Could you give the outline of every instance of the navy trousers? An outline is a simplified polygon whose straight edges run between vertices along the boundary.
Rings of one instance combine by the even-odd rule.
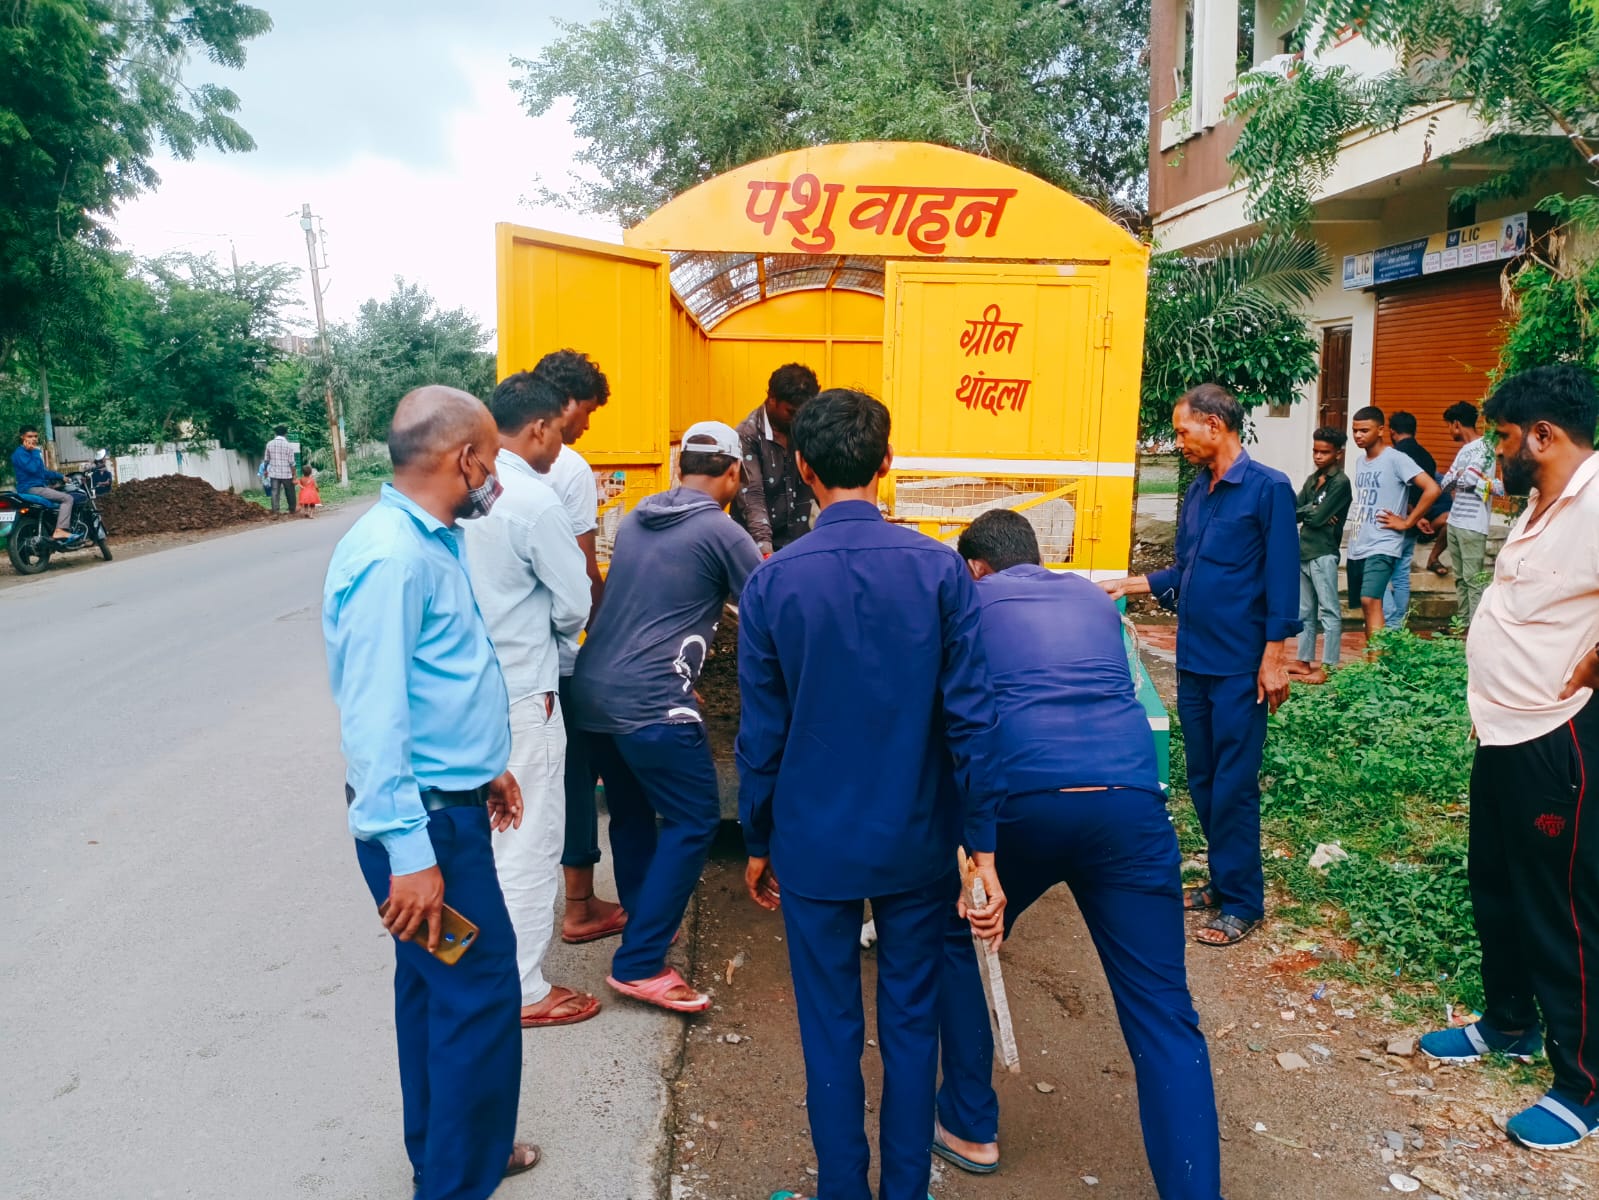
[[[704,726],[700,722],[659,723],[628,734],[591,734],[590,746],[594,765],[605,782],[610,838],[619,900],[629,917],[611,967],[614,979],[627,982],[649,979],[664,970],[667,951],[682,921],[720,823],[719,785]]]
[[[1260,846],[1260,773],[1267,727],[1268,705],[1257,703],[1256,675],[1213,676],[1180,671],[1178,679],[1178,714],[1184,740],[1189,788],[1200,824],[1207,840],[1211,882],[1224,912],[1251,921],[1264,917],[1264,883]]]
[[[1009,797],[1001,810],[995,861],[1007,897],[1006,928],[1051,887],[1064,881],[1071,889],[1103,964],[1135,1072],[1146,1153],[1161,1200],[1216,1200],[1220,1196],[1218,1127],[1208,1052],[1187,986],[1178,845],[1160,796],[1128,789],[1105,792],[1029,794]],[[984,1143],[998,1140],[998,1102],[992,1083],[993,1043],[980,968],[968,923],[955,917],[946,920],[945,966],[939,999],[943,1078],[936,1105],[942,1126],[962,1139]]]
[[[482,807],[456,807],[429,814],[428,831],[445,884],[445,902],[479,927],[480,935],[453,967],[428,954],[420,941],[396,942],[395,1009],[406,1146],[421,1200],[485,1200],[499,1187],[511,1152],[518,1109],[522,1064],[521,991],[513,931],[495,871],[487,811]],[[375,901],[380,904],[390,896],[389,858],[380,843],[355,842],[361,870]]]
[[[597,776],[591,761],[590,745],[597,736],[568,726],[566,755],[564,764],[565,830],[561,865],[566,868],[591,868],[600,861],[596,792]],[[559,678],[559,698],[563,714],[574,712],[571,696],[571,675]]]
[[[806,1071],[808,1116],[819,1167],[817,1200],[872,1200],[868,1178],[870,1151],[864,1125],[865,1089],[861,1068],[865,1034],[859,939],[865,900],[817,900],[784,890],[782,904]],[[931,1169],[929,1148],[938,1059],[938,983],[943,963],[942,942],[949,915],[954,912],[959,887],[953,873],[944,882],[917,891],[870,898],[878,935],[877,1031],[884,1077],[880,1108],[880,1200],[926,1200]]]

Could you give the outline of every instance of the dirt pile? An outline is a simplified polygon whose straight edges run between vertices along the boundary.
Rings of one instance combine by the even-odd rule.
[[[266,511],[231,492],[219,491],[203,479],[181,475],[167,475],[123,483],[97,502],[112,538],[154,534],[210,530],[269,519]]]

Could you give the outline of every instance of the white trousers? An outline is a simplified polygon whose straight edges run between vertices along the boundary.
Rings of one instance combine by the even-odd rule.
[[[544,1000],[552,989],[541,969],[553,935],[565,827],[564,764],[567,741],[559,701],[551,694],[552,708],[546,713],[546,695],[534,695],[510,706],[511,752],[509,766],[522,791],[524,809],[521,827],[491,834],[498,878],[516,937],[523,1005],[532,1005]]]

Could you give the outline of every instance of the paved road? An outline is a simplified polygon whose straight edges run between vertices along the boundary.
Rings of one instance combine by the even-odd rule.
[[[0,959],[0,1194],[22,1200],[409,1198],[393,1043],[390,947],[372,912],[344,826],[335,713],[328,695],[318,619],[321,578],[333,544],[358,513],[345,510],[138,558],[40,577],[0,593],[8,735],[0,752],[0,906],[7,928]],[[661,1167],[664,1076],[680,1054],[680,1027],[663,1013],[610,1003],[594,1022],[526,1035],[521,1130],[545,1147],[547,1162],[497,1196],[654,1200]],[[553,978],[599,990],[609,957],[605,948],[558,949]]]

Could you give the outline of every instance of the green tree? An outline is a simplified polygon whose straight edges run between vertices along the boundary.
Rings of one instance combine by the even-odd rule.
[[[563,198],[630,224],[699,182],[759,158],[808,145],[873,139],[930,141],[1005,161],[1093,200],[1140,204],[1147,167],[1147,0],[766,0],[609,0],[603,16],[586,23],[562,23],[562,36],[533,59],[513,59],[523,104],[531,115],[542,115],[563,99],[571,103],[573,128],[585,141],[577,158],[594,173]]]
[[[1145,434],[1170,431],[1172,405],[1187,389],[1205,382],[1219,383],[1235,393],[1246,407],[1295,401],[1300,387],[1316,377],[1316,345],[1298,308],[1330,280],[1330,267],[1320,246],[1291,238],[1265,238],[1199,254],[1166,252],[1151,258],[1140,419]]]
[[[140,442],[216,439],[228,447],[252,451],[264,443],[273,422],[288,415],[275,408],[274,372],[282,356],[270,340],[282,331],[283,315],[298,304],[294,294],[300,272],[288,266],[247,264],[225,271],[212,258],[181,254],[145,263],[121,279],[110,303],[119,335],[113,367],[104,380],[67,404],[62,412],[87,425],[96,441],[117,448]]]
[[[1320,47],[1328,45],[1341,29],[1356,25],[1367,40],[1396,54],[1394,69],[1368,76],[1343,67],[1303,63],[1289,78],[1261,71],[1244,77],[1231,111],[1243,120],[1232,161],[1248,187],[1253,216],[1278,228],[1296,228],[1308,220],[1312,199],[1332,171],[1343,138],[1363,127],[1392,128],[1423,104],[1460,101],[1493,133],[1490,149],[1498,171],[1462,192],[1478,198],[1521,195],[1548,169],[1581,165],[1599,166],[1599,0],[1496,0],[1492,5],[1456,0],[1305,0],[1302,27],[1320,30]]]
[[[185,86],[180,70],[192,54],[232,68],[243,64],[246,43],[271,27],[267,13],[234,0],[17,0],[0,8],[0,317],[0,374],[26,368],[41,399],[48,393],[51,362],[78,352],[84,330],[106,325],[107,234],[102,223],[119,203],[160,182],[150,162],[158,146],[183,159],[205,146],[227,151],[249,150],[254,143],[233,118],[239,99],[223,86]],[[20,346],[28,357],[21,365],[13,357]]]
[[[331,329],[336,388],[343,394],[350,445],[385,438],[398,400],[412,388],[433,383],[461,388],[486,400],[495,385],[495,357],[484,349],[492,335],[466,308],[442,310],[424,287],[397,277],[390,296],[363,302],[356,321]],[[311,364],[304,387],[320,405],[326,376],[320,362]]]

